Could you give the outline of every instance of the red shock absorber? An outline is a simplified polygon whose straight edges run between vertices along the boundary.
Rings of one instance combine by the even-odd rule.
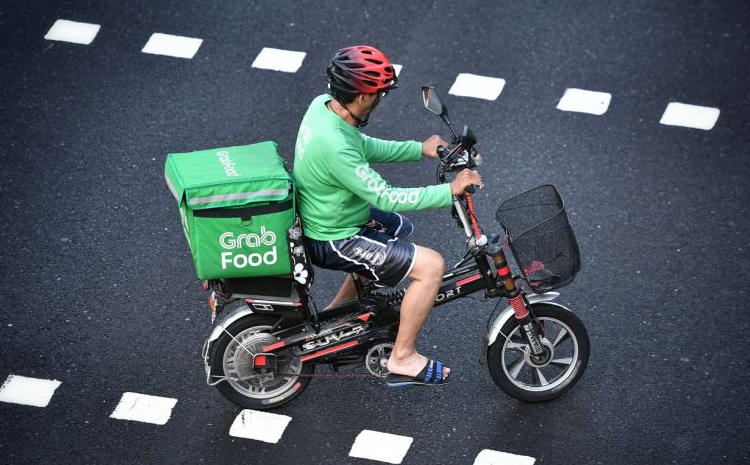
[[[471,194],[467,192],[465,196],[467,200],[468,207],[470,220],[472,227],[474,233],[477,240],[481,238],[482,234],[478,226],[478,223],[476,219],[474,206],[473,199]]]
[[[524,302],[522,294],[519,294],[513,297],[509,298],[510,303],[514,311],[516,319],[522,331],[525,335],[530,347],[531,354],[539,356],[544,352],[544,348],[540,340],[538,329],[531,319],[530,314]]]
[[[527,317],[530,314],[524,302],[522,294],[519,294],[514,297],[509,298],[509,301],[515,313],[516,319],[520,320]]]

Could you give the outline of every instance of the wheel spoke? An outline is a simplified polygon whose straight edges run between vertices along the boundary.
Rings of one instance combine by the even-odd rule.
[[[542,372],[538,367],[534,371],[535,376],[534,376],[536,381],[542,386],[547,386],[549,383],[544,376]]]
[[[569,365],[573,363],[573,358],[571,357],[567,357],[565,358],[561,358],[552,360],[551,363],[559,365]]]
[[[561,343],[565,341],[570,339],[570,335],[566,329],[565,328],[561,328],[553,344],[553,347],[556,347]]]
[[[509,341],[507,345],[507,348],[511,350],[517,350],[522,352],[526,352],[525,348],[529,345],[520,343]]]
[[[511,369],[510,373],[513,378],[516,379],[519,373],[525,364],[525,358],[524,356],[520,356],[516,362],[514,362],[514,364]]]

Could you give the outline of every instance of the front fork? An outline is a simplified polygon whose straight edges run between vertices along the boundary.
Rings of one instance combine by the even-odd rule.
[[[514,311],[516,319],[529,345],[532,355],[539,356],[543,354],[544,350],[537,325],[531,317],[522,291],[516,285],[497,234],[489,242],[481,233],[474,214],[473,202],[471,194],[465,194],[468,206],[468,212],[461,201],[455,196],[453,203],[460,222],[468,238],[474,241],[474,246],[485,247],[487,254],[491,256],[497,271],[498,281],[502,283],[506,295]],[[488,295],[497,295],[499,291],[496,286],[496,282],[492,278],[487,261],[483,258],[477,261],[481,273],[487,281]]]
[[[516,285],[507,262],[502,248],[499,243],[499,237],[495,237],[490,243],[488,249],[488,253],[492,258],[497,270],[498,279],[502,284],[505,291],[507,293],[509,302],[514,311],[515,317],[529,345],[532,355],[538,356],[543,354],[544,350],[537,325],[531,317],[523,292]]]

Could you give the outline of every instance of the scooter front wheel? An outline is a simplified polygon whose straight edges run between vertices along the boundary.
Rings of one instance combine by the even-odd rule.
[[[583,374],[589,358],[589,339],[585,326],[575,314],[563,306],[551,303],[532,304],[533,313],[536,317],[544,352],[538,356],[534,356],[515,318],[511,318],[503,325],[497,338],[488,351],[488,366],[494,382],[507,394],[517,399],[528,402],[540,402],[554,399],[573,387]]]
[[[276,318],[263,315],[249,315],[232,324],[213,342],[209,356],[209,365],[213,379],[224,379],[215,386],[227,399],[240,406],[253,409],[272,409],[292,401],[306,388],[311,378],[306,376],[314,372],[314,366],[310,364],[303,364],[298,357],[292,356],[291,351],[277,355],[277,365],[273,375],[260,376],[253,368],[253,356],[262,352],[262,347],[278,341],[269,333],[276,322]]]

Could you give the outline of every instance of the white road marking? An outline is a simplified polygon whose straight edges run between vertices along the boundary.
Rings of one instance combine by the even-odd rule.
[[[10,374],[6,380],[0,388],[0,401],[10,403],[39,407],[46,407],[49,403],[56,389],[61,385],[61,381],[25,377]]]
[[[484,449],[479,453],[474,462],[474,465],[532,465],[535,463],[535,459],[531,457]]]
[[[177,404],[177,399],[169,398],[126,392],[123,395],[119,403],[110,417],[114,419],[128,420],[161,425],[166,424],[170,418],[173,407]]]
[[[398,78],[399,76],[403,66],[398,64],[392,64],[395,73]]]
[[[362,458],[395,464],[401,464],[413,441],[413,438],[368,430],[363,430],[357,437],[353,445],[349,454],[352,457]]]
[[[674,102],[670,102],[667,107],[661,118],[660,123],[666,125],[687,127],[698,129],[709,130],[713,128],[720,114],[720,110],[716,108],[692,105]]]
[[[68,20],[58,19],[48,31],[44,38],[47,40],[60,41],[88,45],[94,40],[98,33],[101,26],[97,24],[78,22]]]
[[[506,81],[503,79],[483,76],[466,73],[460,73],[457,77],[448,93],[455,95],[479,98],[493,101],[497,99],[504,87]]]
[[[144,53],[190,59],[194,57],[202,44],[203,40],[198,38],[185,37],[160,33],[153,33],[146,44],[141,51]]]
[[[602,92],[598,92],[574,88],[568,88],[560,100],[557,106],[558,110],[586,113],[596,115],[603,115],[607,110],[611,100],[611,94]]]
[[[301,66],[306,54],[305,52],[292,51],[272,48],[264,47],[254,61],[252,67],[271,70],[295,73]]]
[[[292,418],[288,416],[247,409],[242,411],[235,419],[230,429],[230,436],[261,441],[269,443],[278,443]]]

